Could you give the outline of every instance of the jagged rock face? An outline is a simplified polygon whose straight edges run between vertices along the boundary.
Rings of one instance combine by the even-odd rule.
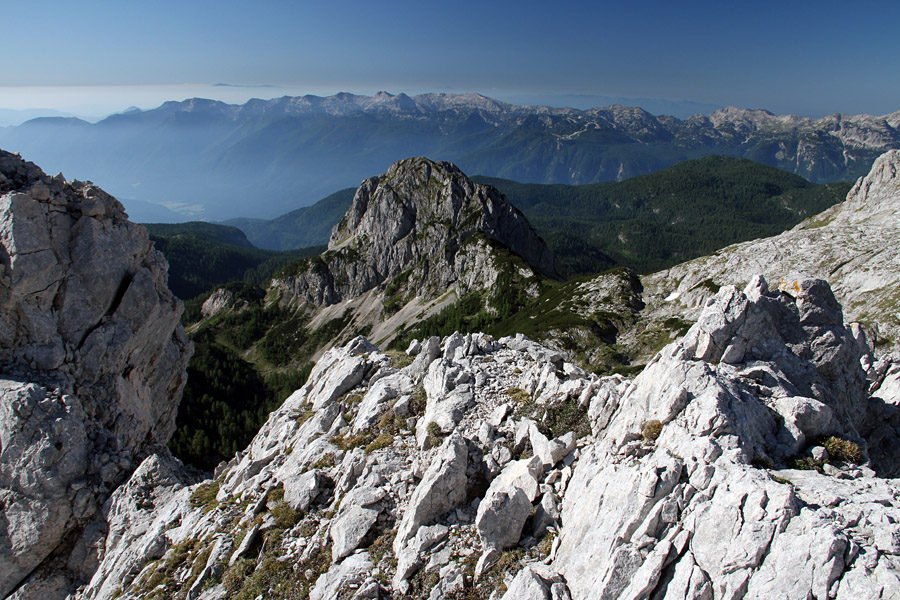
[[[900,255],[895,250],[900,241],[900,152],[892,150],[879,157],[866,177],[860,179],[848,194],[846,201],[803,222],[793,229],[775,237],[738,244],[661,272],[642,278],[649,316],[693,317],[699,312],[712,289],[729,284],[743,286],[757,273],[762,273],[770,281],[776,282],[794,272],[802,272],[828,280],[838,301],[842,304],[847,320],[863,322],[881,350],[900,350],[900,283]]]
[[[18,587],[18,597],[61,597],[67,593],[68,579],[87,580],[97,557],[86,546],[97,540],[78,537],[95,529],[97,513],[110,492],[153,450],[165,445],[172,433],[191,346],[179,324],[182,305],[166,288],[166,261],[152,248],[145,229],[129,222],[119,202],[91,184],[65,181],[62,176],[50,177],[17,156],[0,151],[0,347],[2,403],[0,407],[0,560],[0,597]],[[69,552],[81,553],[66,564]]]
[[[402,285],[431,296],[440,295],[453,285],[461,290],[489,288],[496,280],[498,268],[494,263],[493,245],[498,243],[523,258],[532,269],[545,276],[555,276],[552,254],[521,213],[493,188],[472,182],[452,164],[415,157],[395,163],[384,175],[366,180],[357,191],[350,209],[332,232],[328,251],[319,259],[312,260],[301,274],[275,285],[287,289],[290,298],[316,305],[327,305],[358,296],[385,282],[402,276]]]
[[[460,592],[486,598],[503,581],[506,600],[565,598],[900,598],[900,481],[880,477],[900,465],[900,445],[881,444],[886,438],[900,439],[900,417],[867,397],[868,386],[890,393],[900,378],[893,363],[873,362],[859,328],[843,326],[840,307],[824,281],[799,277],[775,292],[759,277],[743,291],[729,286],[712,299],[684,338],[667,346],[635,380],[586,374],[553,352],[520,336],[495,340],[480,334],[425,340],[411,345],[405,367],[361,338],[323,355],[306,384],[274,412],[250,446],[219,471],[217,481],[182,488],[168,471],[159,473],[162,491],[154,506],[138,504],[125,493],[114,498],[110,511],[135,523],[157,523],[152,549],[135,539],[107,540],[108,559],[78,598],[113,598],[113,585],[101,577],[127,556],[130,575],[121,581],[122,597],[143,597],[162,572],[171,581],[157,591],[181,598],[192,588],[204,600],[233,597],[241,588],[240,572],[275,586],[245,591],[277,598],[278,573],[286,573],[293,591],[330,600],[353,588],[353,598],[398,597],[441,599]],[[825,434],[856,443],[861,456],[850,459],[818,444]],[[823,472],[792,470],[797,456],[817,464]],[[159,463],[149,458],[141,477],[154,477]],[[150,482],[133,480],[125,490],[156,489]],[[306,510],[285,520],[286,505]]]
[[[579,461],[564,500],[559,551],[552,566],[567,579],[573,597],[628,598],[835,597],[896,597],[900,588],[900,554],[874,545],[864,549],[854,527],[862,523],[880,530],[898,516],[897,481],[879,480],[871,469],[855,472],[856,486],[814,472],[783,470],[775,477],[753,465],[786,464],[824,435],[840,435],[866,446],[858,430],[867,412],[865,376],[860,363],[864,349],[840,323],[840,313],[826,284],[816,280],[798,280],[772,294],[759,278],[743,292],[727,287],[711,300],[684,339],[665,348],[622,393],[595,400],[606,407],[592,407],[592,414],[613,413],[608,423],[595,423],[598,440]],[[894,525],[887,525],[888,540],[898,533]],[[646,426],[653,422],[659,427],[648,437]],[[896,436],[900,422],[886,424]],[[892,465],[869,463],[869,467],[891,469]]]

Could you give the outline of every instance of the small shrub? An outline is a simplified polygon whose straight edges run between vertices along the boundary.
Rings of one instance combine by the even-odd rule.
[[[659,420],[653,419],[645,423],[642,428],[642,436],[646,442],[654,442],[660,435],[663,425]]]
[[[359,393],[348,393],[338,400],[339,402],[343,401],[347,406],[352,406],[361,402],[363,398],[363,395]]]
[[[553,542],[557,536],[557,533],[553,531],[549,531],[540,542],[537,546],[537,550],[541,556],[545,557],[549,555],[552,549]]]
[[[305,521],[299,528],[297,532],[299,536],[305,538],[310,537],[316,533],[317,529],[317,524],[313,522],[309,521]]]
[[[308,410],[301,413],[295,417],[297,424],[301,426],[316,414],[316,411],[312,410]]]
[[[516,402],[522,403],[526,403],[530,400],[530,396],[524,389],[517,387],[510,387],[506,392],[510,399]]]
[[[391,358],[393,368],[401,369],[411,364],[414,359],[403,351],[399,350],[388,350],[387,353]]]
[[[423,386],[419,386],[411,395],[409,408],[412,415],[422,415],[426,408],[427,400],[427,396]]]
[[[369,431],[364,431],[358,434],[351,434],[344,436],[338,436],[331,438],[331,442],[336,446],[344,451],[348,451],[354,448],[366,445],[373,441],[374,437],[373,433]]]
[[[820,443],[827,451],[830,457],[835,460],[856,464],[860,464],[863,460],[863,456],[861,448],[854,442],[840,438],[836,436],[830,436],[823,439]]]
[[[428,446],[433,447],[439,445],[443,436],[443,433],[439,424],[433,421],[430,421],[426,428]]]
[[[823,463],[811,457],[805,456],[802,456],[793,458],[792,464],[793,468],[799,470],[814,470],[821,473],[823,472]]]
[[[275,520],[275,527],[282,529],[288,529],[297,524],[302,516],[302,513],[293,509],[288,503],[282,500],[276,503],[270,511]]]
[[[393,434],[400,430],[402,419],[394,417],[393,413],[390,411],[385,411],[381,416],[379,420],[378,429],[382,434]]]
[[[368,550],[373,564],[377,566],[381,562],[382,558],[392,552],[392,547],[396,534],[396,530],[390,530],[385,532],[373,541]]]
[[[233,565],[227,569],[223,575],[222,580],[223,586],[228,593],[230,598],[240,590],[244,581],[252,574],[255,568],[255,562],[245,558],[241,558]]]

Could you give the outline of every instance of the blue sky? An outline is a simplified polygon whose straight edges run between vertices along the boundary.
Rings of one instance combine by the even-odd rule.
[[[645,1],[613,2],[459,1],[331,2],[199,0],[115,1],[0,0],[4,16],[3,46],[9,51],[0,80],[0,108],[73,108],[64,93],[30,95],[21,89],[58,90],[57,86],[89,86],[79,110],[103,98],[115,97],[114,88],[119,88],[116,105],[159,103],[148,91],[170,90],[173,97],[200,84],[276,85],[293,93],[375,92],[474,91],[501,98],[595,95],[640,98],[667,98],[811,115],[839,112],[883,114],[900,110],[900,2],[817,2]]]

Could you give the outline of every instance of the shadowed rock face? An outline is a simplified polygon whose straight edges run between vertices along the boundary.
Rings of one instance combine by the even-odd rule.
[[[452,286],[464,288],[489,286],[496,278],[496,268],[492,261],[492,243],[508,248],[540,274],[555,277],[552,254],[522,214],[494,188],[474,183],[452,164],[419,158],[396,162],[384,175],[365,180],[357,191],[350,209],[332,231],[328,251],[319,259],[312,260],[304,271],[282,283],[293,299],[317,305],[328,305],[359,296],[378,285],[402,274],[408,284],[425,292],[438,296]]]
[[[40,590],[47,598],[64,595],[71,579],[84,580],[93,572],[87,546],[94,541],[78,538],[85,529],[96,529],[99,510],[113,488],[127,478],[143,457],[165,445],[172,433],[191,346],[178,322],[183,307],[167,288],[167,262],[152,246],[143,227],[130,223],[119,202],[92,184],[50,177],[17,156],[0,150],[0,452],[0,596],[4,596],[31,577],[19,590],[20,597],[33,597],[29,589]],[[68,560],[71,550],[81,544],[79,559]]]

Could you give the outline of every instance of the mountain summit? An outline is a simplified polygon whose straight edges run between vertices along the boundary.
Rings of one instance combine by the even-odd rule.
[[[454,164],[421,158],[411,158],[394,163],[383,175],[366,179],[358,189],[349,210],[332,231],[327,252],[319,257],[301,263],[292,274],[273,283],[282,291],[282,303],[327,306],[354,299],[376,289],[385,291],[385,297],[403,295],[394,301],[404,303],[415,298],[423,301],[439,297],[451,290],[458,296],[475,289],[490,289],[511,265],[527,276],[556,277],[552,254],[522,214],[494,188],[472,182]]]

